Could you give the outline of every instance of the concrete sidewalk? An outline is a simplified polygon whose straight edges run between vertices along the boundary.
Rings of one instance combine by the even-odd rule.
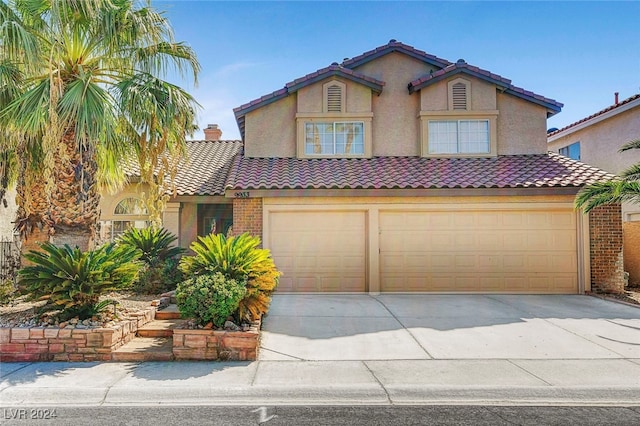
[[[7,363],[1,365],[0,402],[1,407],[52,406],[172,405],[341,405],[435,404],[496,405],[640,405],[640,359],[554,360],[496,359],[492,360],[408,360],[374,361],[263,361],[240,363],[194,362],[120,363]]]

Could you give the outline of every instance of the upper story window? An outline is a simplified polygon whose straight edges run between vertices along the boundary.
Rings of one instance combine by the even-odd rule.
[[[559,154],[570,158],[575,160],[579,160],[581,159],[580,150],[580,142],[575,142],[575,143],[559,149]]]
[[[448,110],[470,110],[471,82],[461,78],[452,80],[448,84]]]
[[[490,137],[490,125],[489,120],[430,120],[428,123],[428,136],[429,140],[428,151],[429,154],[487,154],[491,152]]]
[[[363,155],[365,151],[364,122],[354,121],[353,122],[345,121],[343,122],[306,122],[304,126],[305,137],[304,154],[310,156],[318,155],[322,156]]]

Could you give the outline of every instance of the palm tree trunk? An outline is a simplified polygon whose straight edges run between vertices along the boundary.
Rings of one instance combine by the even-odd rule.
[[[43,173],[38,173],[28,169],[29,165],[29,160],[26,153],[20,160],[20,164],[19,177],[16,187],[16,201],[17,207],[15,229],[19,232],[21,240],[21,255],[32,250],[39,250],[41,243],[49,241],[50,232],[50,225],[47,219],[48,203]],[[21,266],[28,266],[33,264],[22,256],[21,257]]]
[[[77,246],[82,250],[92,249],[96,239],[99,210],[100,195],[97,189],[96,181],[97,165],[95,151],[87,146],[81,146],[76,140],[73,131],[67,131],[64,135],[54,158],[54,168],[52,175],[54,183],[50,199],[49,219],[52,225],[52,243],[59,245],[67,244],[73,247]]]

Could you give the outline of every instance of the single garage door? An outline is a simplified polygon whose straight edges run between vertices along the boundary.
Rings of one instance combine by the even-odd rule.
[[[279,292],[364,292],[366,288],[365,213],[349,211],[319,211],[276,212],[272,211],[268,214],[270,247],[276,265],[283,273],[278,288]]]
[[[380,254],[381,290],[389,292],[433,291],[438,292],[564,293],[578,293],[577,264],[577,240],[575,211],[569,209],[548,211],[512,210],[436,211],[380,211]]]

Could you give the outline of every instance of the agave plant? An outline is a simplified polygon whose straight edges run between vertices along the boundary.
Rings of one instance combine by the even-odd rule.
[[[112,243],[101,246],[91,251],[82,251],[68,246],[58,247],[50,243],[43,243],[40,251],[30,251],[24,256],[34,264],[19,270],[19,286],[27,290],[30,300],[46,300],[46,304],[41,308],[41,312],[60,310],[60,318],[64,320],[77,316],[81,319],[89,318],[107,306],[108,302],[99,302],[100,296],[108,292],[122,289],[131,285],[137,277],[141,265],[138,259],[141,253],[131,246],[117,246]]]
[[[269,250],[259,248],[260,239],[246,233],[241,235],[227,238],[224,234],[211,234],[200,238],[189,247],[196,255],[183,257],[180,263],[181,270],[187,275],[195,276],[203,274],[210,274],[218,272],[232,279],[239,280],[246,280],[247,292],[245,296],[239,303],[238,312],[240,319],[251,321],[258,318],[267,312],[271,299],[271,295],[278,283],[280,273],[276,268]]]
[[[149,227],[144,229],[131,228],[122,234],[116,243],[120,245],[128,246],[139,249],[142,254],[140,259],[148,265],[153,266],[182,254],[185,250],[178,246],[171,246],[177,240],[176,236],[164,228]]]

